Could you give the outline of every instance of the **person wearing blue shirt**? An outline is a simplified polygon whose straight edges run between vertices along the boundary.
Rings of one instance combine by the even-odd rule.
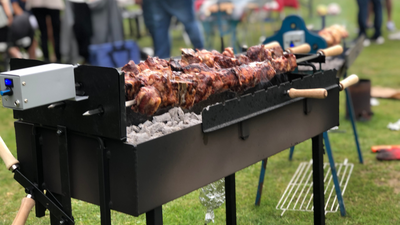
[[[197,21],[196,22],[194,7],[194,0],[143,0],[143,2],[136,0],[137,3],[142,3],[143,15],[146,27],[147,27],[153,39],[154,51],[154,55],[162,58],[166,58],[170,57],[171,41],[169,34],[169,29],[172,16],[176,17],[184,26],[194,48],[200,49],[204,48],[204,40]]]

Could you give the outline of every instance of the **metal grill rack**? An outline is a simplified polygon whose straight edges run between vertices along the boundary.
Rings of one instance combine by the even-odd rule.
[[[297,169],[284,192],[276,207],[276,209],[283,211],[281,217],[287,211],[305,211],[312,212],[314,211],[313,200],[314,195],[312,189],[313,185],[312,176],[313,172],[312,167],[313,163],[311,159],[309,162],[302,162]],[[324,163],[324,193],[326,201],[325,204],[325,214],[337,212],[339,205],[335,193],[335,187],[332,178],[331,168],[328,163]],[[349,164],[346,158],[343,163],[336,163],[337,175],[339,179],[343,196],[346,189],[352,173],[354,165],[350,163]]]

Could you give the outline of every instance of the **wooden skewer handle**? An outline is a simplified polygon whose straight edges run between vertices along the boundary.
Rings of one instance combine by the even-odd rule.
[[[14,165],[19,163],[19,162],[11,153],[1,137],[0,138],[0,156],[3,160],[7,168],[8,169],[9,169]]]
[[[357,83],[358,83],[359,79],[357,75],[353,74],[351,75],[340,82],[340,87],[341,89],[339,90],[343,90],[348,87]]]
[[[336,45],[325,49],[318,50],[318,52],[322,52],[325,56],[334,56],[339,55],[343,53],[343,47],[340,45]]]
[[[272,48],[280,46],[279,42],[275,41],[271,42],[267,44],[264,45],[264,49],[272,49]]]
[[[328,95],[328,94],[327,90],[322,88],[308,89],[296,89],[293,88],[289,89],[288,93],[291,98],[301,97],[310,98],[323,99],[327,97]]]
[[[29,194],[28,196],[22,199],[22,202],[19,210],[12,224],[13,225],[23,225],[25,224],[30,212],[34,206],[35,204],[35,200],[31,198],[31,197]]]
[[[311,46],[308,44],[306,43],[295,47],[293,47],[286,49],[288,51],[293,54],[302,54],[307,53],[311,51]]]

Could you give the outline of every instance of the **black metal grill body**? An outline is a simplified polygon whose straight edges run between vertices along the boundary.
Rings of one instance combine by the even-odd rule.
[[[110,202],[107,206],[115,210],[135,216],[142,214],[219,179],[223,178],[303,141],[315,136],[339,124],[339,89],[335,71],[327,71],[303,77],[292,75],[295,79],[282,85],[268,88],[267,92],[260,90],[250,97],[256,99],[262,96],[268,105],[261,114],[256,101],[229,100],[235,104],[220,104],[210,107],[209,112],[219,108],[219,113],[231,113],[220,107],[248,107],[253,109],[234,115],[238,122],[229,124],[222,120],[221,127],[212,120],[215,115],[204,113],[203,117],[204,123],[133,146],[124,142],[120,124],[112,129],[121,133],[115,135],[103,130],[102,124],[97,125],[96,118],[102,121],[101,116],[93,116],[90,132],[85,131],[90,128],[80,128],[81,120],[87,119],[79,115],[75,114],[75,119],[65,123],[63,109],[58,109],[47,115],[52,122],[43,123],[42,117],[29,116],[27,110],[15,115],[17,119],[24,118],[15,123],[18,158],[21,164],[21,172],[35,182],[37,175],[32,171],[37,171],[36,164],[31,148],[35,140],[34,135],[39,136],[42,165],[44,187],[54,193],[63,195],[62,184],[66,178],[60,172],[59,146],[60,138],[57,132],[58,125],[66,126],[68,148],[70,196],[77,199],[100,205],[105,201],[102,193],[109,192]],[[326,88],[329,96],[324,100],[297,98],[292,100],[284,93],[291,88],[315,88],[318,87]],[[99,175],[104,168],[109,172],[109,180],[105,188],[100,186],[104,179]],[[115,101],[118,108],[122,104],[120,96],[115,96]],[[205,132],[205,125],[219,128]],[[124,125],[125,118],[117,117],[117,121]],[[115,82],[115,88],[121,91],[120,82]],[[102,156],[106,156],[107,166],[102,163]],[[66,109],[77,103],[66,103]],[[123,113],[116,111],[115,115],[125,116]],[[91,101],[98,101],[98,99],[93,99],[89,93]],[[48,110],[46,107],[37,110]]]

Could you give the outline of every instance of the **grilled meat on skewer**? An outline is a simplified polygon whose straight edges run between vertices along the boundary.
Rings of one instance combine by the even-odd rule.
[[[189,64],[185,67],[181,67],[175,61],[171,60],[169,62],[155,58],[150,57],[144,62],[139,63],[139,65],[135,65],[133,61],[130,62],[121,69],[125,72],[127,100],[132,100],[140,87],[143,86],[148,85],[147,79],[149,74],[153,71],[161,73],[164,78],[167,77],[170,79],[173,72],[171,68],[179,66],[179,69],[185,73],[195,74],[200,73],[199,79],[204,79],[203,83],[209,83],[205,81],[206,77],[211,77],[213,89],[212,93],[216,93],[232,88],[228,81],[223,82],[217,72],[218,70],[210,67],[203,63],[195,63]],[[277,57],[273,58],[270,63],[277,73],[283,73],[291,71],[297,66],[295,56],[292,54],[285,54],[285,56]],[[227,57],[221,54],[216,57],[218,62],[225,66],[222,67],[234,68],[240,65],[246,65],[250,64],[250,59],[243,55],[240,55],[238,60]],[[253,85],[247,86],[248,82],[243,82],[245,83],[244,87],[234,88],[236,89],[244,90],[249,87],[253,87]],[[272,78],[270,68],[269,70],[267,80],[264,78],[261,79],[267,81]],[[237,71],[236,71],[237,77],[241,78]],[[144,71],[139,74],[136,71]],[[259,52],[263,49],[258,47]],[[160,64],[154,63],[159,60]],[[249,50],[248,52],[257,52],[255,51]],[[170,67],[166,66],[170,64]],[[171,103],[165,103],[169,105]]]
[[[136,105],[133,105],[131,109],[135,111],[145,115],[151,115],[155,113],[158,109],[161,103],[161,98],[160,94],[156,88],[152,86],[145,86],[141,88],[139,92],[136,96]]]
[[[205,64],[201,63],[195,63],[187,66],[183,68],[183,71],[187,74],[198,74],[197,79],[206,79],[205,77],[209,78],[211,82],[210,86],[212,86],[212,93],[218,93],[222,90],[223,83],[219,76],[215,73],[216,70],[209,67]],[[208,83],[208,81],[204,81],[203,83]]]
[[[267,49],[262,45],[250,47],[246,55],[234,56],[232,48],[226,48],[223,54],[216,51],[197,50],[196,52],[191,49],[182,49],[182,59],[177,61],[172,60],[168,61],[154,57],[150,57],[137,65],[131,61],[121,69],[125,72],[126,86],[126,96],[127,100],[135,99],[138,104],[132,107],[134,111],[150,115],[157,111],[159,107],[178,106],[185,108],[190,108],[195,104],[201,101],[208,99],[210,95],[230,90],[236,92],[240,92],[272,79],[276,73],[283,73],[291,71],[297,66],[294,54],[276,54],[274,50]]]

